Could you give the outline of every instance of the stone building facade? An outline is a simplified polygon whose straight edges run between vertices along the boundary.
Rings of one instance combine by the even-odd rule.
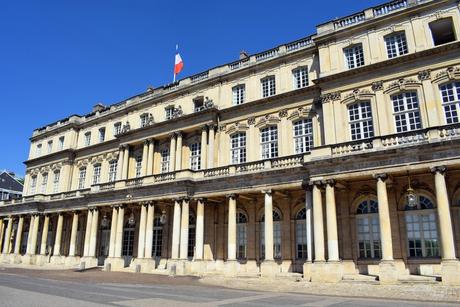
[[[0,208],[1,261],[14,263],[103,266],[108,270],[129,270],[154,273],[282,276],[301,272],[306,280],[334,282],[366,276],[384,283],[394,283],[407,278],[436,277],[446,284],[460,284],[460,266],[457,258],[460,253],[460,41],[459,2],[451,0],[397,0],[319,25],[314,35],[250,56],[243,53],[238,61],[223,65],[159,88],[154,88],[111,106],[98,105],[86,116],[73,116],[33,131],[22,199],[2,202]]]

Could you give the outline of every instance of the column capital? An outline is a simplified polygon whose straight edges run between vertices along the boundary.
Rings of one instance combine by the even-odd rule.
[[[173,133],[169,133],[169,138],[171,139],[175,139],[177,135],[177,133],[175,132],[171,132]]]
[[[239,196],[237,194],[233,193],[229,194],[227,194],[226,197],[228,199],[235,199]]]
[[[144,143],[145,146],[148,146],[150,143],[150,139],[145,139],[143,143]]]
[[[200,202],[204,204],[205,203],[207,199],[202,197],[197,197],[199,198],[195,198],[195,200]]]
[[[181,197],[182,202],[186,202],[189,203],[190,202],[190,198],[188,197]]]
[[[445,166],[433,166],[435,167],[431,167],[430,170],[433,174],[439,173],[443,175],[445,175],[446,171],[447,171],[447,167]]]
[[[377,173],[379,174],[375,174],[374,173],[373,178],[377,180],[386,181],[388,178],[388,174],[384,173]]]
[[[317,188],[321,188],[324,182],[320,180],[313,180],[315,181],[310,181],[310,186],[316,186]]]
[[[175,131],[176,137],[181,137],[182,139],[183,133],[182,131],[177,131],[176,133]]]
[[[202,125],[201,128],[202,131],[206,131],[207,133],[208,127],[207,125]]]
[[[273,196],[272,195],[274,191],[271,190],[273,189],[267,189],[260,191],[264,194],[268,194],[269,196]]]
[[[218,126],[214,123],[209,124],[207,125],[209,129],[209,130],[213,130]]]
[[[336,183],[336,180],[332,179],[328,179],[324,181],[325,184],[330,186],[335,187]]]

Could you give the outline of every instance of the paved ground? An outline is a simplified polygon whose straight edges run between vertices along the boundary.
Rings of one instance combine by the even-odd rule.
[[[201,284],[196,278],[186,277],[173,277],[141,274],[89,271],[84,272],[33,270],[10,268],[0,268],[0,306],[63,306],[67,307],[80,306],[160,306],[164,307],[169,306],[351,306],[458,306],[458,304],[415,301],[408,301],[376,299],[367,299],[287,293],[239,290]]]

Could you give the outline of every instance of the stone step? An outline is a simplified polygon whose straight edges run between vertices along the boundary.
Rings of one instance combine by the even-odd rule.
[[[439,278],[435,276],[431,276],[413,275],[405,275],[407,276],[402,276],[399,278],[399,282],[404,283],[427,283],[431,284],[434,283],[438,283]]]
[[[260,277],[260,273],[256,272],[239,272],[237,275],[238,278],[256,278]]]
[[[276,276],[277,279],[284,279],[294,281],[301,281],[303,277],[304,276],[300,273],[289,272],[285,272],[283,273],[277,273]]]
[[[377,276],[368,275],[360,274],[346,274],[342,277],[342,281],[340,282],[349,283],[362,283],[379,284]]]

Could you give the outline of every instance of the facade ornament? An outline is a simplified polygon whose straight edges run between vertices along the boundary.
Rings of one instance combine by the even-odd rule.
[[[122,130],[120,134],[123,134],[129,132],[131,128],[130,129],[130,125],[129,121],[126,121],[125,125],[123,125]]]
[[[205,97],[204,105],[205,109],[213,108],[214,107],[214,103],[212,99],[209,99],[209,97]]]
[[[447,171],[447,167],[445,166],[434,166],[436,167],[431,167],[431,169],[430,169],[433,174],[439,173],[443,175],[445,175],[446,171]]]
[[[154,124],[154,119],[152,113],[149,113],[147,122],[147,126],[149,126],[153,124]]]
[[[225,124],[221,124],[219,127],[219,131],[222,132],[226,131],[226,125]]]
[[[418,75],[418,79],[421,81],[430,80],[431,78],[431,70],[427,69],[429,70],[424,70],[419,72]]]
[[[383,81],[375,81],[377,82],[373,82],[371,87],[374,92],[383,90]]]
[[[249,117],[247,121],[248,125],[254,125],[256,121],[255,117]]]
[[[284,109],[279,112],[279,116],[280,118],[287,117],[288,113],[289,112],[285,109]]]
[[[182,116],[183,114],[182,107],[180,106],[176,107],[173,110],[172,118],[177,118]]]
[[[339,92],[334,92],[332,93],[328,93],[321,96],[321,101],[322,103],[326,103],[331,101],[338,100],[341,98],[341,93]]]
[[[392,83],[388,86],[387,91],[391,91],[395,90],[397,91],[401,91],[405,90],[408,86],[412,85],[416,85],[419,84],[416,80],[412,79],[408,79],[402,78]]]

